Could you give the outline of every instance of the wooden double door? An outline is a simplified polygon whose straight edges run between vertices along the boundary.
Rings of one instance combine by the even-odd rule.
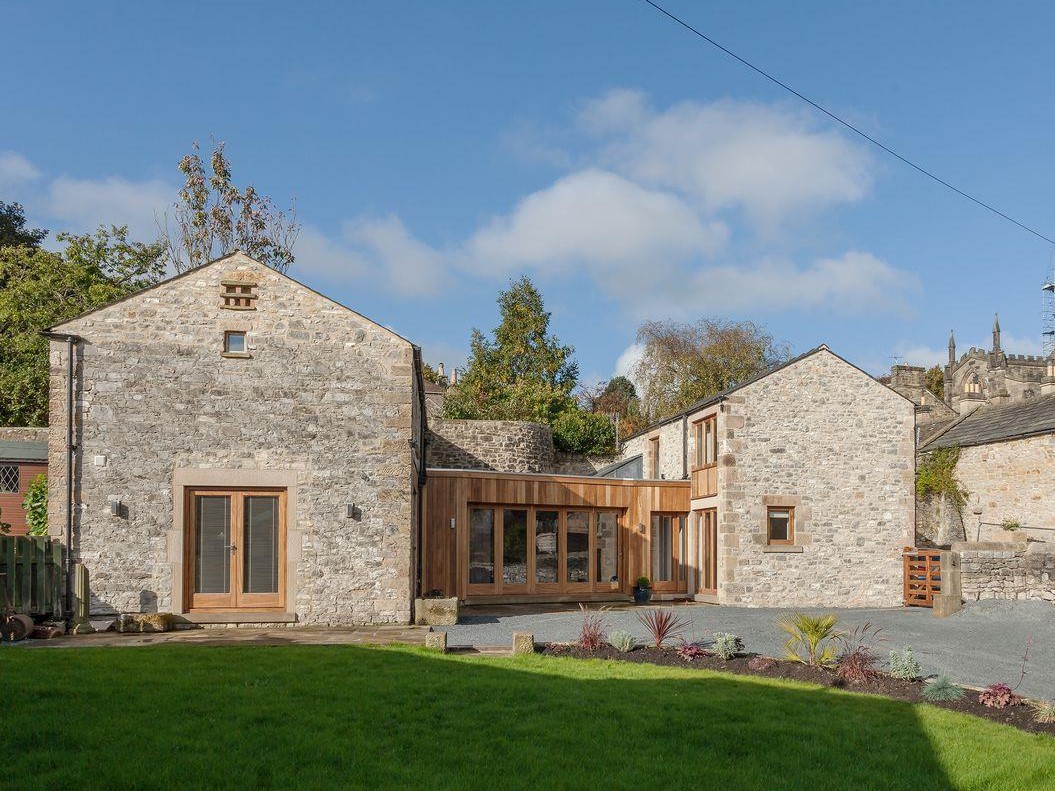
[[[620,541],[621,512],[613,510],[511,506],[471,505],[469,509],[467,588],[467,595],[581,594],[620,591],[621,546]]]
[[[714,508],[693,511],[690,536],[690,522],[687,515],[675,513],[652,513],[649,537],[650,571],[653,590],[660,593],[717,595],[717,512]]]
[[[184,565],[187,611],[219,611],[242,610],[268,611],[283,610],[285,606],[286,542],[286,491],[277,489],[251,489],[239,490],[211,488],[188,490],[185,496]]]

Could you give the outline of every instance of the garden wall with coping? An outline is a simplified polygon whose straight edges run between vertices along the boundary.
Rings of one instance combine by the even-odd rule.
[[[1043,542],[1028,542],[1017,540],[1010,542],[962,542],[953,544],[953,550],[960,554],[962,596],[967,602],[985,599],[1028,600],[1041,600],[1055,603],[1055,544]]]

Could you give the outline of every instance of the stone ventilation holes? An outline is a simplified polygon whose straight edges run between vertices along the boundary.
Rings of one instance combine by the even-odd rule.
[[[257,296],[255,283],[239,281],[221,281],[223,308],[233,310],[255,310]]]

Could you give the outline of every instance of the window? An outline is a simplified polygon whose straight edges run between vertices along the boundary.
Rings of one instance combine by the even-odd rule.
[[[660,441],[659,436],[649,439],[650,474],[652,478],[657,479],[660,477]]]
[[[20,472],[19,465],[15,464],[2,464],[0,467],[0,493],[18,493],[20,489]]]
[[[221,281],[223,308],[234,310],[255,310],[255,301],[257,297],[255,283],[236,281]]]
[[[717,460],[716,417],[712,415],[693,424],[694,430],[695,449],[694,462],[697,468],[715,464]]]
[[[224,335],[224,354],[234,356],[248,356],[248,351],[245,332],[227,331]]]
[[[794,543],[794,507],[769,507],[767,511],[767,522],[768,544],[785,544],[789,545]]]

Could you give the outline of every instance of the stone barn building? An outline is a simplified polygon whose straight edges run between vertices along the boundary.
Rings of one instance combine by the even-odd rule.
[[[71,535],[72,558],[88,568],[93,613],[170,612],[197,623],[385,624],[411,621],[416,596],[443,595],[469,602],[628,601],[638,576],[650,576],[655,597],[765,606],[895,605],[900,600],[900,547],[912,542],[913,404],[822,346],[748,383],[695,405],[628,441],[619,460],[570,458],[555,452],[547,426],[486,421],[428,421],[439,393],[425,389],[419,349],[407,339],[240,253],[234,253],[50,329],[49,518],[53,536]]]

